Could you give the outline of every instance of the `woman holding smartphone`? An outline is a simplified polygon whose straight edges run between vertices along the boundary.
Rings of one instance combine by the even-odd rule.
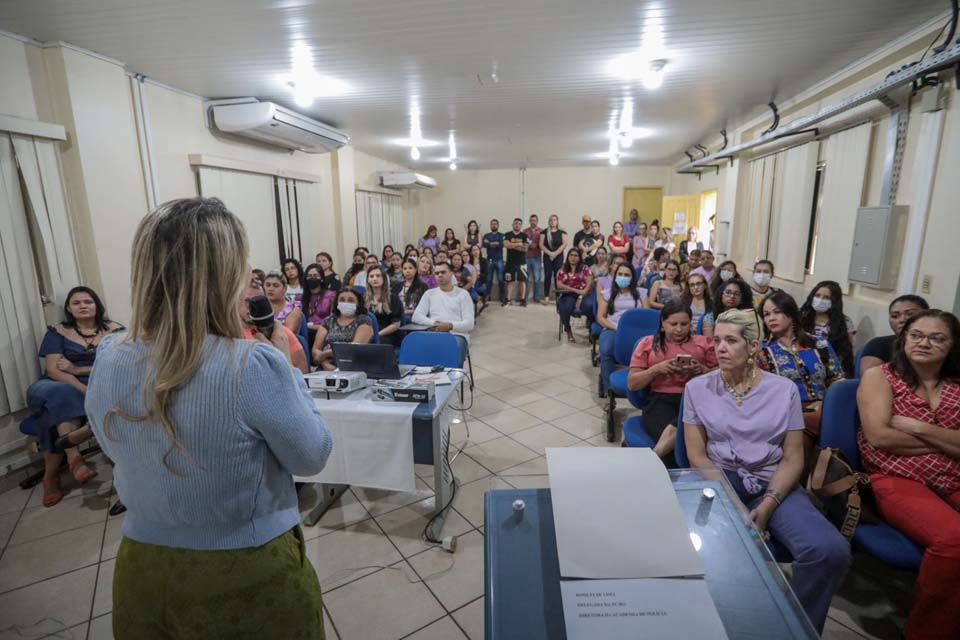
[[[662,307],[660,317],[660,329],[655,335],[645,337],[638,343],[631,359],[627,388],[634,391],[649,389],[647,405],[643,408],[644,428],[655,442],[654,450],[669,468],[676,467],[673,452],[676,440],[678,415],[684,387],[691,378],[716,368],[718,363],[712,339],[694,334],[692,324],[692,311],[681,298],[671,298]]]

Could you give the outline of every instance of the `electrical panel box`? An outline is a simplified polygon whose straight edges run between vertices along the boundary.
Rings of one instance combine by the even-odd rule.
[[[908,215],[908,207],[903,205],[886,206],[862,207],[858,208],[848,277],[848,281],[880,289],[896,289]]]

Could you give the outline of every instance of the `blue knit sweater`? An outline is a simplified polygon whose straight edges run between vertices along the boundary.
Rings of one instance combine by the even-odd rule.
[[[115,464],[115,487],[128,510],[122,529],[123,535],[139,542],[199,550],[229,549],[261,546],[299,523],[298,503],[292,475],[312,475],[321,471],[333,447],[331,436],[308,393],[301,373],[292,368],[277,349],[265,344],[207,336],[201,364],[193,377],[178,390],[169,414],[184,451],[172,450],[165,466],[162,459],[172,446],[158,421],[133,422],[113,414],[106,432],[103,420],[109,409],[118,406],[132,416],[145,415],[145,387],[152,401],[147,344],[126,340],[122,334],[106,338],[99,347],[86,398],[86,414],[101,446]]]

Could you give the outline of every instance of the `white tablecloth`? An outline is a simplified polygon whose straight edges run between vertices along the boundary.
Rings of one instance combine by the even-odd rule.
[[[414,469],[412,435],[413,415],[418,403],[378,401],[372,400],[372,391],[368,388],[356,391],[344,397],[329,400],[314,395],[314,400],[332,434],[333,449],[325,467],[319,474],[308,477],[296,477],[296,481],[328,483],[409,492],[416,490]]]

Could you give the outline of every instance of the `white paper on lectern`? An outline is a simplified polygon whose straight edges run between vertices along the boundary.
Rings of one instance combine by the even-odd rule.
[[[649,448],[546,448],[560,570],[563,578],[587,578],[600,579],[704,576],[704,566],[689,537],[689,533],[669,476],[659,457]]]
[[[655,638],[659,640],[727,640],[727,635],[704,579],[659,579],[592,580],[561,580],[561,591],[567,640],[620,640],[626,638]]]

